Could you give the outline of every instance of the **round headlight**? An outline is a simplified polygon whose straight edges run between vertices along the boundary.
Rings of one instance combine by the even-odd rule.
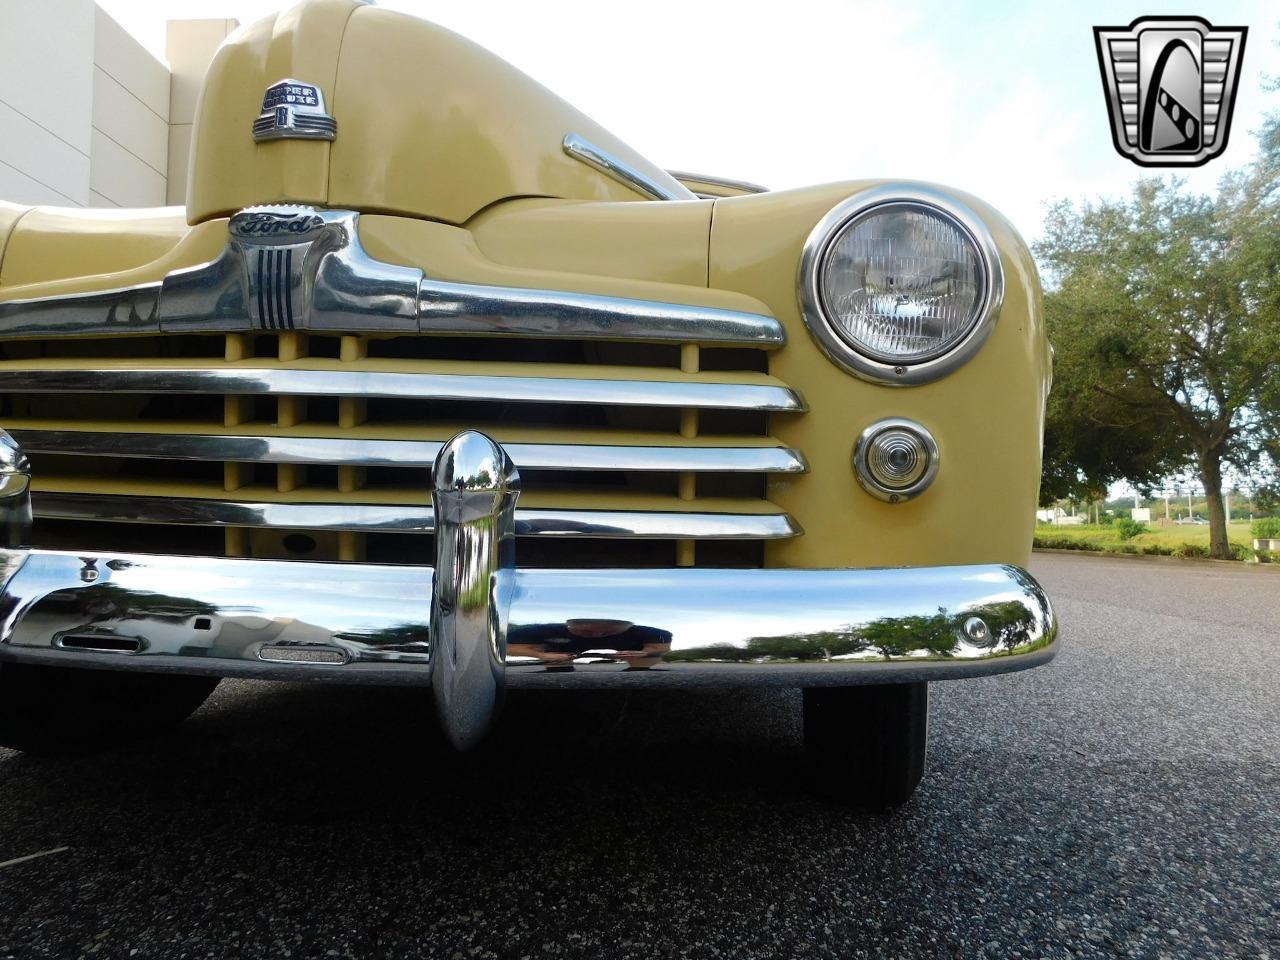
[[[973,356],[991,330],[1003,297],[1003,281],[998,251],[983,222],[959,202],[925,188],[889,186],[861,192],[837,206],[818,224],[806,244],[801,266],[800,289],[806,324],[826,353],[853,373],[882,382],[908,384],[928,382],[949,372]]]

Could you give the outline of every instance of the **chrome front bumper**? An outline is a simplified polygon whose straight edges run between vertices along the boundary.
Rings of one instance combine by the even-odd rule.
[[[0,660],[101,668],[290,679],[306,678],[432,685],[445,731],[459,748],[480,738],[496,713],[504,686],[753,685],[819,686],[933,680],[1012,671],[1044,663],[1056,653],[1056,621],[1046,594],[1029,574],[1011,565],[986,565],[889,569],[525,569],[514,567],[514,514],[519,475],[500,446],[469,430],[444,446],[433,468],[436,566],[406,566],[47,551],[19,546],[28,519],[24,459],[12,442],[0,471],[0,514],[10,542],[0,553]]]

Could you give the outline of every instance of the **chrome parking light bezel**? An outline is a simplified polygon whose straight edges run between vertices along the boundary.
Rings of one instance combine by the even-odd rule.
[[[799,298],[806,327],[827,357],[854,375],[873,382],[898,386],[917,385],[935,381],[959,368],[977,353],[995,326],[1004,299],[1004,277],[998,246],[984,221],[964,203],[934,188],[909,184],[885,184],[857,192],[834,207],[818,222],[805,241],[800,261],[798,280]],[[836,237],[850,224],[888,206],[913,206],[948,219],[968,237],[978,254],[984,282],[984,295],[964,335],[954,344],[934,355],[910,361],[886,362],[859,350],[844,337],[827,313],[820,278],[821,269]]]
[[[892,503],[904,502],[915,498],[931,485],[937,474],[940,461],[939,447],[933,434],[919,422],[903,418],[886,418],[875,422],[862,431],[855,444],[853,455],[854,473],[860,485],[870,494],[881,500]],[[890,487],[876,481],[868,464],[868,451],[873,439],[888,430],[898,430],[911,433],[921,441],[928,455],[928,462],[923,473],[914,483],[903,487]]]

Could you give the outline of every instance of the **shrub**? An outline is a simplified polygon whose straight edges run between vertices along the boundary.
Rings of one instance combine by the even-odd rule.
[[[1140,521],[1136,521],[1130,517],[1118,517],[1114,524],[1121,541],[1128,541],[1147,530],[1146,524]]]
[[[1244,544],[1236,543],[1231,543],[1229,548],[1234,559],[1246,562],[1256,560],[1255,552],[1251,547]]]
[[[1173,556],[1173,550],[1171,547],[1158,543],[1142,544],[1139,551],[1144,555]]]
[[[1137,545],[1125,543],[1115,545],[1109,545],[1103,549],[1103,553],[1110,555],[1136,555],[1139,551]]]
[[[1175,556],[1186,559],[1195,558],[1207,558],[1209,554],[1208,547],[1200,544],[1188,543],[1181,543],[1175,547],[1174,552]]]
[[[1098,551],[1104,549],[1104,545],[1096,540],[1082,537],[1063,535],[1044,535],[1036,534],[1033,539],[1033,546],[1042,549],[1074,550],[1083,551]]]
[[[1280,517],[1264,517],[1254,521],[1251,528],[1252,537],[1259,539],[1280,539]]]
[[[1072,550],[1091,549],[1088,543],[1071,537],[1063,536],[1048,536],[1038,535],[1033,538],[1033,546],[1046,549],[1057,549]]]

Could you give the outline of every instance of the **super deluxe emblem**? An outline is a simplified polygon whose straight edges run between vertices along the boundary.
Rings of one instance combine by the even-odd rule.
[[[336,133],[336,120],[326,112],[323,94],[318,86],[293,79],[284,79],[268,87],[263,98],[261,112],[253,124],[253,139],[258,142],[279,139],[311,139],[334,140]]]

